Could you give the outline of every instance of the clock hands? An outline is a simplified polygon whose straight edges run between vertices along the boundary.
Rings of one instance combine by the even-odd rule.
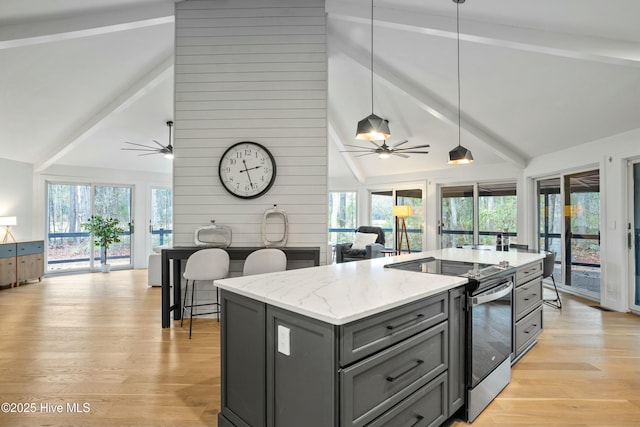
[[[240,173],[245,172],[247,173],[247,177],[248,177],[251,188],[253,188],[253,184],[249,173],[249,170],[251,170],[259,168],[261,166],[257,166],[252,168],[248,168],[246,162],[246,160],[242,159],[245,168],[244,170],[240,170]]]

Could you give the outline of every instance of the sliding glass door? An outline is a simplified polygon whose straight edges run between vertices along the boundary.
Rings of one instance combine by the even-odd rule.
[[[47,188],[48,207],[47,218],[47,272],[89,271],[100,266],[101,249],[94,246],[90,234],[81,227],[91,215],[99,215],[118,219],[123,230],[120,242],[109,247],[108,260],[112,267],[132,267],[132,242],[131,238],[132,220],[132,203],[133,189],[129,186],[112,186],[84,184],[48,183]]]
[[[630,271],[632,271],[632,295],[630,308],[637,313],[640,313],[640,162],[636,162],[631,165],[630,176],[631,200],[631,209],[629,221],[627,225],[627,242],[630,253]]]
[[[581,295],[598,300],[600,293],[600,202],[599,169],[552,178],[542,179],[537,182],[538,200],[539,248],[556,253],[556,265],[554,271],[554,277],[557,283],[570,288]]]
[[[563,283],[562,264],[561,254],[563,253],[562,248],[563,208],[561,192],[561,178],[556,178],[544,179],[538,181],[538,208],[539,230],[539,248],[556,254],[556,261],[553,274],[556,283]]]
[[[573,287],[591,295],[599,297],[600,291],[600,204],[599,171],[595,170],[582,173],[567,175],[564,179],[565,191],[564,208],[566,233],[565,250],[565,285]]]

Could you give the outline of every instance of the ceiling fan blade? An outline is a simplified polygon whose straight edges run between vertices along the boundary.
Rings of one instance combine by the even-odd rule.
[[[431,146],[427,144],[425,145],[412,146],[403,148],[395,149],[399,151],[402,150],[410,150],[420,148],[428,148]]]
[[[164,145],[155,140],[151,140],[154,142],[158,145],[164,149],[165,148],[166,148]]]
[[[375,151],[365,150],[349,150],[345,151],[339,151],[342,153],[375,153]]]
[[[378,148],[382,147],[375,142],[375,141],[367,141],[369,142]]]
[[[158,154],[162,153],[159,151],[155,151],[157,152],[154,152],[138,154],[138,156],[145,156]]]
[[[395,152],[391,152],[390,154],[401,157],[405,158],[409,158],[410,156],[403,154]]]
[[[400,152],[394,152],[394,154],[404,154],[408,153],[415,154],[429,154],[429,152],[427,151],[404,151],[404,150]]]
[[[364,147],[356,145],[346,144],[343,145],[346,147],[351,147],[358,148],[364,150],[373,150],[372,148]]]
[[[144,147],[144,148],[156,150],[156,147],[146,145],[125,141],[124,143],[136,146]]]
[[[373,154],[377,154],[376,153],[372,151],[373,152],[370,152],[368,153],[355,156],[356,157],[361,157]]]
[[[404,140],[392,146],[392,148],[396,148],[408,142],[408,140]]]
[[[148,149],[127,148],[126,148],[121,148],[121,150],[128,151],[145,151],[149,152],[154,153],[160,152],[160,150],[154,148]]]

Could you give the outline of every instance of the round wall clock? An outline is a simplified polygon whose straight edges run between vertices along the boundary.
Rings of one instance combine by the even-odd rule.
[[[224,188],[231,194],[239,198],[248,199],[259,197],[268,191],[274,183],[276,176],[276,164],[274,158],[268,149],[260,144],[248,141],[235,143],[227,149],[222,156],[219,163],[219,178]]]

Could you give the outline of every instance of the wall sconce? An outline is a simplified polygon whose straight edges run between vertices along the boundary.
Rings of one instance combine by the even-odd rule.
[[[11,231],[11,226],[13,226],[17,225],[17,217],[13,216],[9,217],[0,217],[0,226],[5,226],[5,235],[3,240],[2,243],[9,243],[9,237],[11,237],[12,241],[16,243],[16,240]]]
[[[405,218],[412,215],[412,206],[406,205],[394,205],[392,210],[392,214],[400,219],[400,230],[398,246],[398,254],[401,254],[403,237],[404,236],[407,245],[407,249],[408,253],[411,253],[410,248],[408,236],[406,226]]]

